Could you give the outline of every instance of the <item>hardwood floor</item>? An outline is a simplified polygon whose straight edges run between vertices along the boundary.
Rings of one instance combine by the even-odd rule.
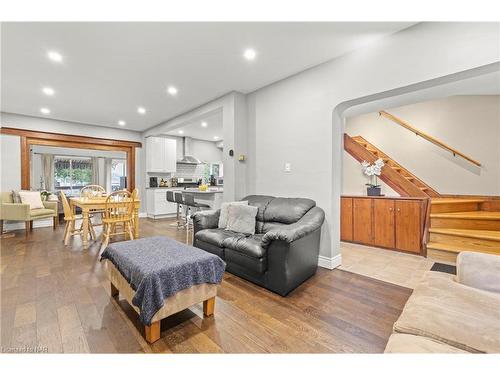
[[[54,233],[51,227],[35,229],[26,240],[22,231],[17,231],[15,237],[1,239],[1,346],[3,351],[10,351],[14,348],[37,348],[42,351],[55,352],[127,353],[150,352],[177,353],[354,353],[373,353],[382,352],[396,320],[412,290],[340,270],[330,271],[320,268],[317,274],[285,298],[281,297],[226,272],[217,297],[214,317],[203,319],[202,304],[181,312],[162,321],[160,340],[150,346],[143,338],[143,330],[134,311],[125,301],[110,297],[109,283],[99,258],[99,243],[92,243],[88,250],[83,250],[79,237],[73,238],[68,246],[63,245],[63,227],[59,226]],[[186,232],[169,226],[172,221],[155,221],[140,219],[141,236],[165,235],[185,242],[188,238]]]

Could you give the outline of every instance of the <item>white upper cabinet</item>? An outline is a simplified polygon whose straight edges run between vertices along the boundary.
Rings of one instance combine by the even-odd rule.
[[[146,140],[146,166],[147,172],[156,172],[163,173],[176,171],[176,140],[162,137],[148,137]]]

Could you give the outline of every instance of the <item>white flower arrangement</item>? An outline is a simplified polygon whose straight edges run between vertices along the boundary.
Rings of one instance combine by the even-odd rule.
[[[377,179],[377,176],[380,176],[382,169],[382,168],[385,164],[383,160],[379,158],[372,164],[368,163],[367,161],[363,161],[361,164],[363,173],[369,177],[370,177],[370,183],[365,184],[370,187],[379,187]],[[375,183],[372,182],[374,181]]]

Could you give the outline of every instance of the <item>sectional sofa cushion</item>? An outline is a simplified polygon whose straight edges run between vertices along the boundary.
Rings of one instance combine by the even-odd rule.
[[[227,225],[228,215],[229,206],[232,205],[248,205],[248,201],[244,201],[226,202],[222,203],[221,205],[219,217],[218,227],[221,229],[226,229]]]
[[[29,204],[31,210],[44,208],[43,202],[42,201],[40,192],[36,191],[20,191],[19,193],[21,200],[22,204]]]
[[[245,234],[249,234],[251,235],[255,233],[256,221],[256,217],[258,209],[257,207],[245,205],[230,205],[228,208],[228,216],[226,230],[232,231]]]
[[[386,347],[384,353],[427,353],[456,354],[464,354],[468,352],[452,346],[425,337],[407,334],[401,334],[393,333],[390,337]]]
[[[254,258],[261,258],[266,255],[266,249],[262,247],[262,234],[255,234],[248,237],[232,237],[228,238],[223,241],[223,247],[228,248]]]
[[[401,315],[394,325],[394,332],[423,336],[469,352],[496,353],[500,352],[500,295],[494,293],[483,291],[460,284],[453,280],[454,276],[438,272],[428,271],[407,302]]]

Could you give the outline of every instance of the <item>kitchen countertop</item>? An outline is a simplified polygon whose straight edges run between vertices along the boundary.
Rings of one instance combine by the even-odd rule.
[[[223,193],[223,188],[218,188],[217,190],[213,190],[201,191],[197,188],[189,188],[185,189],[182,187],[146,187],[146,189],[156,190],[158,189],[167,190],[171,190],[200,194],[210,194]]]

